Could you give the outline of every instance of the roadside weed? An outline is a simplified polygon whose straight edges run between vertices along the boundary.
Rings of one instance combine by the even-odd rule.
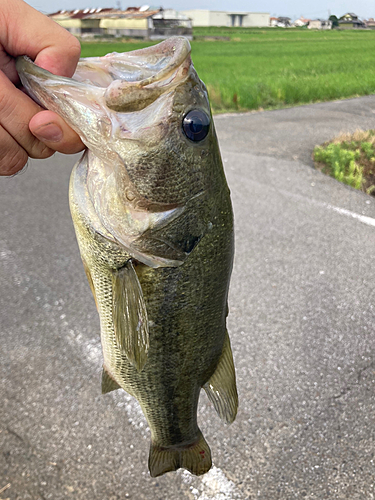
[[[354,188],[362,190],[368,194],[375,195],[375,130],[363,131],[358,130],[353,134],[342,134],[329,143],[316,147],[314,151],[314,158],[316,167],[337,180]]]

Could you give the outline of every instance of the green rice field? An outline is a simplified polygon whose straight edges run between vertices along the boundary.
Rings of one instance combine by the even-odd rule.
[[[305,29],[255,28],[194,28],[194,39],[191,43],[193,61],[199,75],[208,87],[212,108],[216,112],[254,110],[290,106],[307,103],[359,96],[375,93],[375,30],[350,30],[312,31]],[[82,57],[99,56],[113,51],[122,52],[144,47],[152,43],[129,40],[118,42],[82,42]]]

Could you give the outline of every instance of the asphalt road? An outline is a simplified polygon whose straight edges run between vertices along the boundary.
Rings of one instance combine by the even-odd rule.
[[[203,393],[199,408],[199,424],[213,452],[214,468],[200,479],[180,470],[152,480],[147,471],[149,429],[136,401],[123,392],[100,395],[101,358],[98,317],[80,260],[68,207],[67,195],[69,174],[75,158],[59,156],[40,162],[32,160],[26,171],[12,179],[0,179],[0,350],[0,498],[15,500],[101,500],[146,499],[157,500],[334,499],[367,500],[375,497],[375,358],[374,305],[375,199],[346,187],[312,169],[312,148],[342,131],[375,128],[375,96],[252,114],[217,116],[216,124],[235,210],[237,251],[231,288],[229,326],[237,372],[240,406],[236,422],[228,428],[219,419]]]

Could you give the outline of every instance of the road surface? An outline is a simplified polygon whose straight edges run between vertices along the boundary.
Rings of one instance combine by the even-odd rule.
[[[219,116],[215,119],[224,163],[233,199],[236,227],[236,255],[230,294],[229,328],[236,366],[240,405],[237,421],[229,428],[221,422],[203,393],[199,402],[199,424],[213,452],[213,470],[199,479],[181,470],[153,480],[148,474],[147,463],[150,432],[137,402],[123,391],[100,395],[101,356],[98,318],[78,252],[67,202],[68,179],[75,158],[58,155],[46,161],[31,161],[25,172],[13,178],[0,180],[0,349],[0,498],[27,500],[106,500],[141,499],[159,500],[336,499],[361,500],[374,498],[375,470],[375,359],[374,302],[375,199],[342,185],[312,168],[312,148],[343,131],[375,128],[375,97],[370,97],[257,113]]]

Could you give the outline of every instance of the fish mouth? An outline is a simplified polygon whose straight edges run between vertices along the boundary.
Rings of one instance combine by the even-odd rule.
[[[162,94],[167,92],[186,78],[191,64],[190,54],[191,50],[188,40],[182,37],[173,37],[155,46],[121,54],[114,53],[98,58],[81,59],[74,77],[82,82],[87,81],[106,88],[105,95],[105,101],[108,108],[120,112],[136,111],[144,108]]]
[[[92,116],[102,114],[104,121],[111,120],[111,112],[130,113],[144,109],[154,102],[161,96],[170,92],[188,78],[192,65],[190,55],[191,49],[188,40],[183,37],[172,37],[154,46],[125,53],[112,53],[102,57],[84,58],[79,61],[76,71],[72,78],[55,75],[37,66],[26,56],[17,57],[16,67],[23,85],[27,92],[33,99],[44,107],[60,114],[80,135],[85,145],[85,132],[81,123],[77,126],[77,115],[87,111],[92,114],[90,121],[94,120]]]
[[[53,81],[55,85],[70,84],[78,88],[92,86],[106,89],[105,100],[108,107],[118,111],[124,106],[124,98],[120,95],[122,92],[134,94],[134,89],[162,89],[167,90],[172,84],[186,76],[191,63],[190,56],[191,48],[187,39],[183,37],[171,37],[163,42],[151,47],[123,53],[111,53],[101,57],[81,58],[78,64],[73,78],[69,78],[55,75],[37,66],[26,56],[18,57],[16,63],[17,70],[24,85],[28,87],[28,79],[37,78],[45,82]]]

